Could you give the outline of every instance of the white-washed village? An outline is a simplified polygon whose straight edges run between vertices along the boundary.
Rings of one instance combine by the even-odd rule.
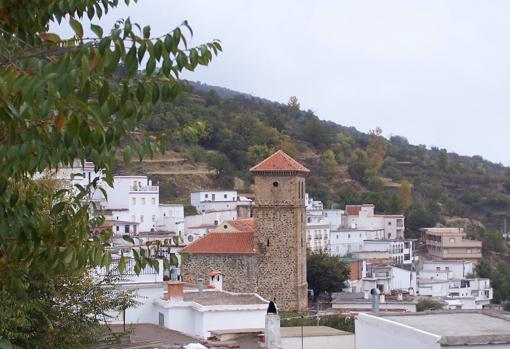
[[[236,190],[204,190],[191,193],[189,201],[196,211],[193,215],[184,215],[184,205],[161,203],[158,183],[145,176],[114,176],[112,188],[99,180],[100,189],[87,199],[94,202],[96,213],[105,216],[103,224],[95,229],[112,231],[111,249],[113,260],[110,271],[115,269],[121,254],[129,258],[118,287],[135,290],[137,305],[113,316],[111,326],[126,326],[143,331],[154,331],[155,340],[166,332],[181,334],[187,342],[208,347],[313,348],[372,348],[376,345],[386,348],[431,348],[455,345],[475,345],[480,348],[499,343],[510,348],[510,318],[499,314],[491,304],[493,293],[490,280],[476,276],[476,266],[482,257],[481,242],[467,239],[463,228],[423,227],[420,240],[404,238],[405,216],[398,214],[378,214],[374,203],[350,204],[340,208],[325,208],[322,202],[315,200],[306,193],[306,177],[312,175],[308,169],[282,151],[278,151],[250,169],[255,179],[252,193],[240,195]],[[313,291],[307,287],[307,256],[326,253],[344,263],[349,273],[348,279],[328,297],[321,295],[312,305]],[[71,168],[60,169],[55,176],[73,184],[86,185],[101,175],[90,162]],[[355,322],[355,334],[320,325],[320,317],[339,316]],[[133,254],[141,247],[159,261],[159,268],[147,267],[137,271]],[[440,312],[417,312],[420,302],[439,304]],[[472,330],[475,319],[495,325],[486,331]],[[298,318],[297,326],[280,327],[280,322],[290,317]],[[313,318],[317,326],[302,326],[303,320]],[[109,272],[104,268],[93,271],[99,275]],[[458,325],[449,329],[452,321]]]

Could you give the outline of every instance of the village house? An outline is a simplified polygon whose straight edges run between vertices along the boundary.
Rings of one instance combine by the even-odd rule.
[[[482,258],[482,242],[480,241],[467,239],[463,228],[421,228],[422,234],[421,239],[426,246],[429,256],[434,259],[447,260],[466,260],[476,262]]]
[[[404,232],[405,228],[404,221],[405,219],[403,215],[387,215],[375,214],[375,206],[372,204],[365,204],[361,205],[346,205],[345,214],[345,223],[344,227],[347,228],[372,231],[384,229],[384,239],[404,239]]]

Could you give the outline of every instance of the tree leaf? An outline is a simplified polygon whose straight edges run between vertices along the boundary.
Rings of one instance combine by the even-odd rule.
[[[78,38],[83,38],[83,28],[80,22],[73,17],[70,17],[69,23]]]
[[[101,26],[93,24],[91,24],[91,30],[99,37],[97,38],[102,38],[103,36],[103,30]]]

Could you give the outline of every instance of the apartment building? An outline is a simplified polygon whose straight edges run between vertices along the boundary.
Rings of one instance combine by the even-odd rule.
[[[482,242],[480,241],[467,239],[463,228],[422,228],[422,241],[426,246],[428,254],[434,259],[447,260],[465,260],[477,262],[482,258]]]
[[[384,239],[404,239],[405,223],[404,225],[405,217],[402,215],[393,215],[375,214],[375,206],[372,204],[364,204],[362,205],[347,205],[345,210],[346,214],[344,227],[347,228],[363,230],[375,230],[384,229]]]

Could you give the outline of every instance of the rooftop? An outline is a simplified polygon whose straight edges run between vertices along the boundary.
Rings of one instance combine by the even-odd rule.
[[[184,301],[191,301],[200,304],[204,306],[215,305],[236,305],[259,304],[268,304],[265,300],[255,294],[232,293],[221,291],[205,291],[200,294],[197,290],[192,292],[184,292]]]
[[[286,171],[306,173],[310,173],[310,170],[298,162],[281,150],[278,151],[250,169],[251,172],[273,172]]]
[[[303,330],[303,336],[306,337],[331,336],[335,336],[354,335],[353,333],[339,330],[337,329],[325,326],[304,326],[303,329],[300,325],[295,327],[281,327],[280,331],[282,338],[289,337],[300,337]]]
[[[247,218],[245,219],[229,220],[225,222],[237,230],[241,232],[253,232],[254,230],[254,219],[252,218]]]
[[[253,232],[212,232],[214,233],[209,233],[201,238],[191,243],[180,251],[181,253],[202,254],[252,254],[255,252],[254,247],[254,236]]]
[[[440,343],[445,346],[464,345],[503,344],[510,343],[510,319],[508,314],[498,312],[478,311],[450,311],[448,312],[432,312],[392,315],[383,315],[382,318],[421,330],[436,335],[441,336]]]

